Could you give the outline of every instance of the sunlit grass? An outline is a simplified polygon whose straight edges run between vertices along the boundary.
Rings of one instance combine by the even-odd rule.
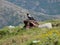
[[[51,29],[43,28],[39,29],[41,28],[37,28],[25,29],[21,28],[18,26],[12,29],[8,29],[10,28],[6,27],[2,29],[0,29],[0,45],[55,45],[56,42],[56,45],[60,45],[60,26],[58,27],[54,27]],[[37,43],[33,43],[34,40],[39,41],[37,40],[41,41]],[[52,21],[54,24],[56,21]],[[50,20],[50,22],[51,22],[51,21]],[[42,22],[41,21],[41,23],[42,23]],[[45,23],[45,22],[44,21],[44,23]],[[57,22],[57,23],[58,23],[59,22]]]

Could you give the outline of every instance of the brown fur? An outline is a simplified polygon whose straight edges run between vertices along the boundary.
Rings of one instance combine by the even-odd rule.
[[[31,22],[31,21],[36,24],[38,24],[36,21],[32,20],[24,20],[24,25],[25,23],[24,28],[28,28],[35,27]]]

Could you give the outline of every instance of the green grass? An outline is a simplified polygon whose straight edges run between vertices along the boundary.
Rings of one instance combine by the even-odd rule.
[[[54,27],[51,29],[41,28],[43,29],[37,28],[26,29],[20,28],[18,25],[17,27],[13,29],[9,29],[8,27],[4,27],[3,29],[0,29],[0,45],[60,45],[60,26],[58,27]],[[48,22],[55,23],[60,23],[60,22],[56,20],[51,20],[53,21],[47,21],[41,22],[41,24],[44,23]],[[35,40],[39,41],[37,40],[41,41],[37,43],[33,43],[34,39]]]

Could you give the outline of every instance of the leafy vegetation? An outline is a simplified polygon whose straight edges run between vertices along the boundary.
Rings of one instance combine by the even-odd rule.
[[[28,29],[24,29],[19,26],[18,26],[14,28],[9,29],[11,28],[5,27],[2,29],[0,29],[0,45],[60,45],[60,26],[56,27],[51,28],[53,29],[40,28],[34,28]],[[50,22],[56,24],[54,23],[59,23],[59,21],[57,20],[55,21],[54,20],[50,21],[40,22],[43,23]],[[39,41],[34,43],[35,42],[32,41]]]

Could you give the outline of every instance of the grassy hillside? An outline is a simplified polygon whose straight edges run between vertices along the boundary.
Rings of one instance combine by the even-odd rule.
[[[51,28],[53,29],[49,29],[43,28],[44,29],[40,28],[33,28],[26,30],[28,29],[24,29],[19,26],[16,27],[12,29],[7,27],[5,27],[2,29],[0,29],[0,45],[60,45],[60,26],[56,27]],[[50,22],[56,24],[56,23],[60,23],[60,21],[56,20],[51,20],[53,21],[49,21],[39,22],[42,24],[43,23]],[[35,41],[40,41],[36,43],[37,42],[32,42]]]

